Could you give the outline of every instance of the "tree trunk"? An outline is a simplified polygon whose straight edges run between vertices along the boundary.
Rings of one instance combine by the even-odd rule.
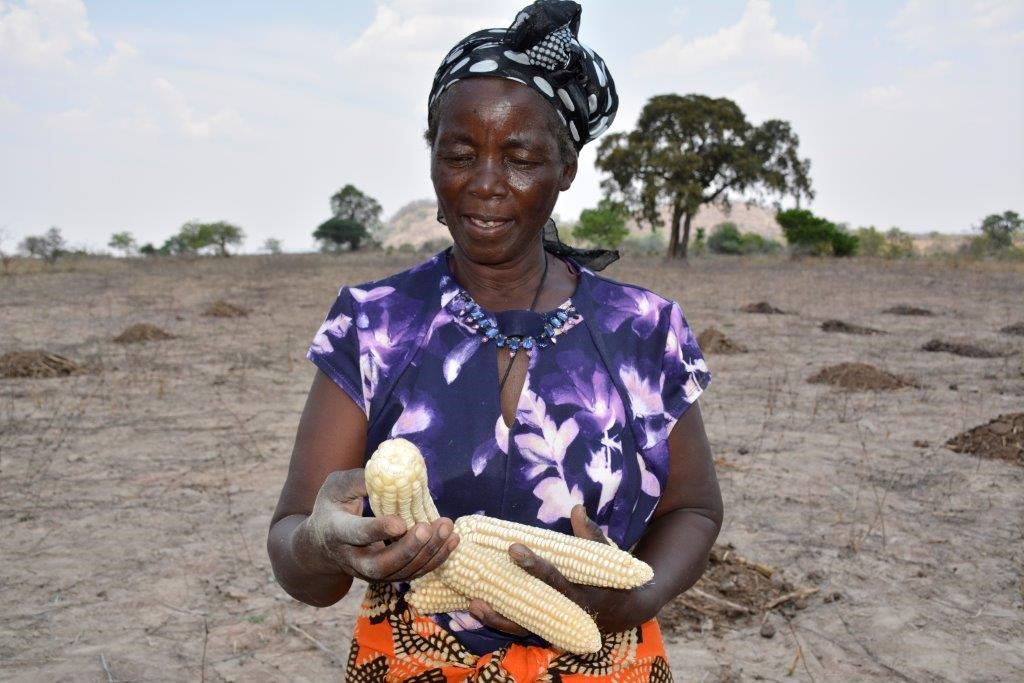
[[[687,256],[692,214],[685,212],[681,205],[676,204],[673,208],[668,254],[671,259],[679,258],[685,260]],[[683,230],[681,240],[680,237],[680,223],[683,222]],[[681,221],[685,216],[685,221]]]
[[[687,256],[691,225],[693,214],[689,212],[685,214],[685,219],[683,227],[682,246],[680,257],[681,259],[686,260]]]

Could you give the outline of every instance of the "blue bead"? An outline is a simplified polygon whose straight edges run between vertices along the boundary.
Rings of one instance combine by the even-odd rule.
[[[497,328],[491,327],[485,331],[486,338],[492,339],[497,336],[500,332]]]
[[[549,337],[553,337],[555,333],[555,329],[549,324],[545,324],[544,329],[545,334]]]
[[[559,329],[563,326],[564,322],[560,319],[554,316],[550,321],[550,323],[554,328]]]
[[[528,350],[534,347],[534,340],[532,337],[528,337],[523,340],[522,345],[523,348]]]
[[[565,311],[563,310],[559,310],[561,311],[557,311],[555,315],[556,315],[558,319],[564,322],[565,321],[569,318],[569,314]]]
[[[472,311],[471,316],[475,320],[479,320],[485,317],[485,315],[483,311],[479,309],[475,309],[477,310]]]

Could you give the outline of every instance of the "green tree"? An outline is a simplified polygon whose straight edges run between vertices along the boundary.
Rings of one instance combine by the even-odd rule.
[[[322,223],[313,233],[313,237],[320,242],[322,252],[338,252],[347,244],[351,251],[358,250],[362,242],[369,237],[367,230],[363,224],[353,219],[343,218],[335,216]]]
[[[130,256],[136,247],[136,241],[132,234],[127,231],[113,233],[107,245],[113,249],[121,251],[125,257]]]
[[[751,125],[739,107],[729,99],[692,94],[684,96],[672,94],[652,97],[642,111],[635,131],[608,135],[598,148],[596,166],[610,176],[602,183],[607,195],[623,202],[638,219],[657,229],[661,225],[660,210],[667,206],[671,217],[668,250],[669,257],[686,258],[692,219],[703,204],[718,201],[728,202],[733,195],[756,193],[795,197],[798,205],[801,197],[814,198],[809,175],[810,161],[798,156],[799,141],[787,121],[769,120],[758,126]]]
[[[334,217],[356,221],[364,227],[369,236],[378,234],[381,227],[381,218],[382,209],[379,203],[373,198],[367,195],[351,184],[347,184],[330,198],[331,211]]]
[[[712,235],[707,242],[708,249],[713,253],[737,255],[759,253],[773,253],[782,248],[777,241],[767,239],[756,233],[742,233],[733,222],[724,222],[717,225]]]
[[[202,237],[209,245],[215,246],[218,254],[223,257],[231,256],[228,250],[228,245],[237,245],[242,243],[244,239],[244,231],[239,227],[224,221],[218,221],[218,222],[199,225],[199,230]]]
[[[775,218],[783,230],[787,242],[799,252],[815,255],[851,256],[857,252],[858,238],[837,225],[804,209],[791,209],[778,212]]]
[[[273,255],[281,254],[283,250],[281,240],[276,238],[267,238],[261,247],[261,250]]]
[[[157,255],[159,253],[158,249],[154,247],[153,243],[147,243],[139,247],[139,253],[145,256],[149,257]]]
[[[627,208],[623,204],[606,198],[599,201],[598,206],[592,209],[584,209],[581,213],[578,223],[573,227],[572,234],[576,239],[586,241],[598,247],[610,249],[616,249],[629,234],[626,224],[629,213]]]
[[[1006,211],[1002,214],[992,214],[987,216],[978,227],[991,248],[995,251],[1010,248],[1013,243],[1014,236],[1024,230],[1024,222],[1015,211]]]

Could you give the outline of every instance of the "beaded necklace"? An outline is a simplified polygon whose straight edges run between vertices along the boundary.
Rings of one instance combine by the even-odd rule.
[[[475,302],[464,288],[456,296],[452,303],[461,322],[469,328],[478,332],[481,336],[481,344],[493,340],[498,348],[507,348],[509,352],[509,361],[499,385],[499,392],[503,389],[512,367],[516,354],[520,349],[531,353],[556,343],[556,337],[581,318],[571,301],[567,301],[548,315],[544,321],[542,332],[536,335],[508,335],[502,331],[495,320]],[[548,261],[546,253],[544,268],[541,280],[528,310],[533,311],[536,306],[545,283],[548,270]]]

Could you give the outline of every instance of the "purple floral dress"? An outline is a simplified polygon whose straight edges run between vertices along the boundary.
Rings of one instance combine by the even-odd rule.
[[[706,388],[711,376],[679,306],[639,287],[617,283],[578,266],[579,282],[571,301],[580,316],[567,321],[549,348],[531,350],[528,373],[511,427],[502,419],[498,389],[498,360],[493,343],[481,343],[482,334],[468,326],[459,315],[467,297],[451,274],[446,251],[409,270],[369,284],[342,289],[306,355],[363,409],[368,419],[367,457],[386,439],[400,436],[418,445],[427,463],[431,494],[441,514],[451,518],[477,513],[570,533],[569,510],[579,502],[619,547],[630,548],[640,539],[659,500],[668,472],[667,436],[678,419]],[[435,618],[475,653],[489,652],[518,640],[482,626],[466,613],[440,614]],[[544,315],[520,312],[489,314],[504,331],[507,325],[543,325]]]

